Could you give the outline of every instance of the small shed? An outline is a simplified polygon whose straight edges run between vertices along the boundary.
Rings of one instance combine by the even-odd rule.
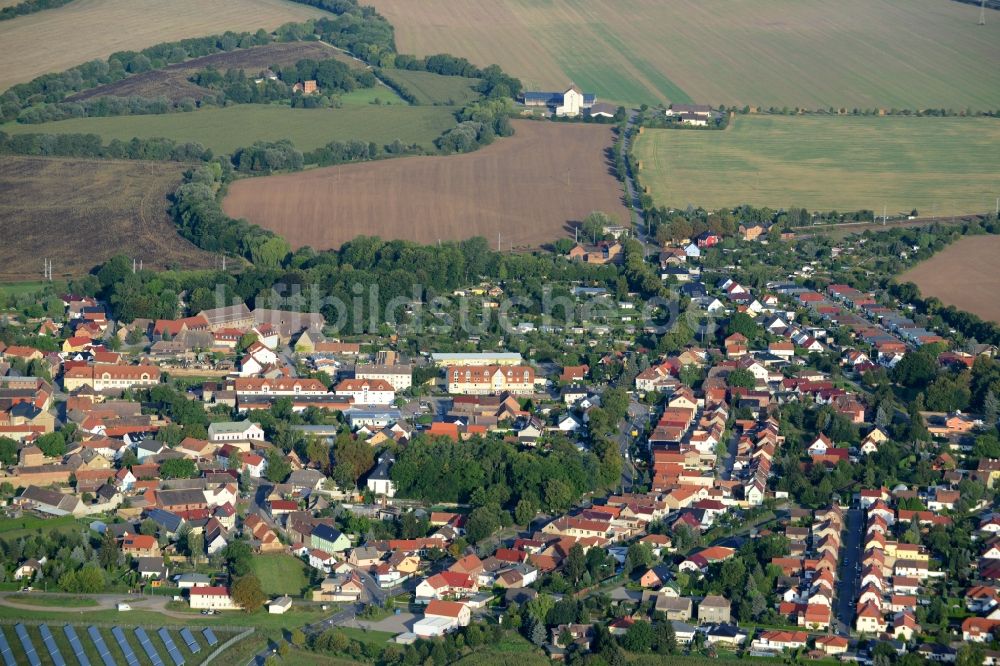
[[[277,598],[270,602],[268,606],[268,614],[283,614],[290,609],[292,605],[292,598],[286,595]]]

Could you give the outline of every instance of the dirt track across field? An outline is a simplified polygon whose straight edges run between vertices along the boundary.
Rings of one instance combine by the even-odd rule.
[[[404,239],[425,243],[483,235],[495,248],[499,232],[501,249],[535,247],[572,235],[572,224],[595,210],[607,212],[624,224],[628,219],[620,184],[613,175],[607,153],[612,141],[612,130],[607,126],[516,121],[514,135],[470,154],[403,158],[318,169],[299,173],[241,180],[233,183],[223,206],[228,215],[243,218],[283,235],[294,247],[333,248],[359,235],[376,235],[386,239]]]
[[[1000,236],[980,236],[976,235],[960,239],[932,257],[900,275],[898,280],[902,282],[914,282],[920,289],[923,297],[933,296],[945,303],[975,314],[985,319],[1000,323],[1000,273],[996,258],[1000,252]]]

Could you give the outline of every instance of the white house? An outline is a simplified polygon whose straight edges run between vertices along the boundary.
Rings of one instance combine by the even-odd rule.
[[[274,351],[259,342],[254,342],[247,350],[240,362],[240,375],[244,377],[254,376],[263,372],[266,368],[274,366],[278,364],[278,356]]]
[[[471,618],[470,608],[461,602],[445,601],[435,599],[429,602],[426,609],[424,618],[414,625],[413,632],[419,637],[431,637],[438,636],[460,627],[468,626]]]
[[[212,587],[199,587],[191,588],[190,593],[190,608],[195,609],[224,610],[239,610],[240,608],[233,600],[230,595],[228,588],[220,586]]]
[[[26,560],[19,565],[15,571],[14,576],[14,580],[29,580],[40,571],[45,558],[41,561],[34,559],[30,559]]]
[[[221,422],[211,423],[208,428],[209,441],[214,443],[225,442],[233,442],[264,441],[264,432],[260,425],[247,421],[239,422]]]
[[[562,92],[527,92],[522,96],[526,107],[546,107],[557,116],[566,116],[570,117],[579,116],[585,110],[592,108],[596,102],[596,96],[591,93],[585,93],[575,85]]]
[[[268,606],[268,614],[283,614],[292,607],[292,598],[286,595],[278,598],[270,602]]]
[[[390,405],[395,399],[395,391],[389,382],[379,379],[344,379],[335,388],[335,395],[351,397],[356,405]]]
[[[820,434],[810,445],[806,451],[811,455],[825,455],[828,449],[832,447],[832,443],[824,434]]]
[[[395,495],[395,487],[390,475],[391,468],[394,463],[394,457],[391,453],[385,452],[379,459],[377,466],[369,475],[367,481],[367,487],[375,496],[382,495],[391,498]]]

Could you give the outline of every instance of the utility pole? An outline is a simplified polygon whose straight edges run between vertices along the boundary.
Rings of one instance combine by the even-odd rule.
[[[978,25],[985,25],[986,23],[985,4],[985,0],[981,0],[980,16],[978,21]]]

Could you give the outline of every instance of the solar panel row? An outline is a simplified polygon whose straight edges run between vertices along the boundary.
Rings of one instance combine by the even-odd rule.
[[[153,666],[165,666],[163,662],[144,629],[140,627],[135,627],[134,632],[144,650],[153,664]]]
[[[123,631],[120,627],[116,626],[111,629],[113,636],[118,643],[125,657],[126,661],[129,666],[139,666],[139,661],[134,652],[130,644],[129,644]]]
[[[63,630],[78,661],[81,666],[91,666],[90,662],[84,651],[83,646],[73,626],[69,625],[64,625]]]
[[[13,656],[12,650],[1,628],[0,631],[0,656],[2,656],[5,666],[16,666],[16,662]]]
[[[158,633],[166,648],[170,657],[176,666],[183,666],[185,661],[173,640],[169,632],[166,628],[159,628]]]
[[[41,624],[39,627],[39,632],[52,660],[54,666],[66,666],[66,663],[47,624]]]
[[[218,640],[214,634],[211,629],[206,627],[202,632],[207,641],[209,646],[213,646],[217,644]]]
[[[189,650],[193,653],[198,653],[200,650],[200,646],[189,629],[184,628],[179,632],[186,643]]]
[[[97,649],[105,666],[117,666],[115,660],[111,655],[108,647],[102,636],[97,628],[93,626],[88,627],[88,632],[92,641]]]
[[[41,662],[24,625],[18,623],[15,627],[15,631],[22,645],[30,666],[40,666]]]

